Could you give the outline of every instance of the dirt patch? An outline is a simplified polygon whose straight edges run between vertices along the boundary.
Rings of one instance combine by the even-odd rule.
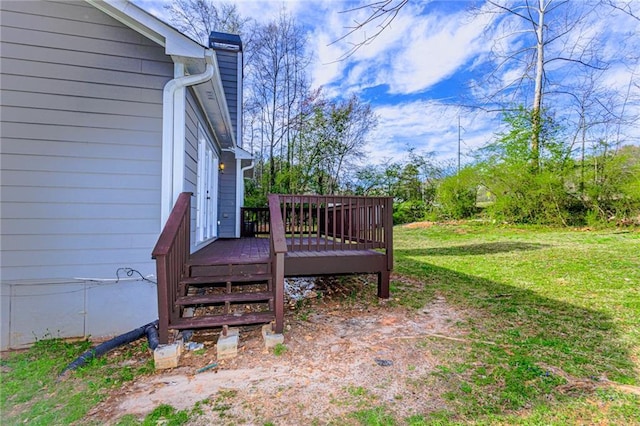
[[[385,405],[385,410],[399,418],[445,408],[441,388],[424,386],[437,365],[442,364],[444,353],[439,346],[448,338],[462,339],[453,325],[465,315],[451,308],[442,297],[437,297],[417,311],[395,306],[393,301],[377,303],[374,283],[361,280],[355,284],[336,281],[310,293],[313,297],[292,302],[287,313],[285,339],[286,351],[280,357],[265,349],[259,326],[241,328],[239,354],[235,359],[216,362],[214,345],[220,330],[196,332],[192,340],[204,343],[204,350],[184,353],[178,368],[138,379],[114,393],[90,414],[90,419],[105,423],[113,422],[127,413],[142,418],[160,404],[168,404],[178,409],[192,409],[199,400],[202,415],[190,424],[263,424],[270,421],[276,424],[309,424],[315,421],[322,423],[337,419],[347,419],[350,412]],[[217,367],[200,373],[196,371],[217,362]]]
[[[460,220],[449,220],[447,221],[437,221],[439,222],[431,221],[423,221],[407,223],[402,225],[402,227],[412,229],[430,228],[436,226],[444,226],[442,225],[457,226],[465,223],[468,221]]]

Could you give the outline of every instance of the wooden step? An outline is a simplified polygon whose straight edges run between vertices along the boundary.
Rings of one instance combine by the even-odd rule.
[[[227,302],[234,303],[270,301],[273,297],[273,292],[236,292],[234,293],[226,293],[210,294],[180,297],[177,299],[176,304],[181,306],[214,304]]]
[[[271,273],[271,263],[253,262],[248,263],[238,264],[237,263],[216,265],[188,265],[189,276],[193,277],[204,276],[235,275],[263,275]]]
[[[249,255],[245,256],[225,257],[217,260],[211,258],[201,259],[192,257],[187,260],[186,265],[191,266],[200,266],[217,265],[222,266],[232,264],[240,265],[255,264],[267,264],[271,262],[271,258],[268,256],[256,256]]]
[[[265,311],[267,312],[235,314],[214,315],[185,318],[179,318],[172,321],[171,328],[176,329],[187,329],[206,328],[219,327],[225,325],[243,325],[265,323],[269,323],[275,319],[275,313],[271,311]]]
[[[270,274],[244,274],[242,275],[228,275],[206,276],[187,277],[180,280],[180,285],[201,285],[232,282],[231,283],[264,282],[266,282],[272,278]]]

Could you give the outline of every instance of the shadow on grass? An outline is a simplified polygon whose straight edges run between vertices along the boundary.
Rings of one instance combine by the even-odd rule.
[[[402,282],[396,282],[392,296],[401,303],[416,307],[416,297],[423,306],[436,295],[443,296],[449,305],[471,314],[459,324],[460,331],[466,334],[470,343],[466,348],[465,364],[456,367],[458,374],[442,378],[447,384],[456,383],[450,398],[458,410],[468,415],[502,413],[543,404],[574,394],[581,395],[598,387],[606,379],[619,383],[638,384],[638,378],[629,349],[614,326],[613,319],[606,314],[542,296],[532,291],[469,275],[434,265],[416,258],[428,255],[437,255],[444,250],[401,249],[395,251],[397,273],[414,276],[424,283],[423,287],[403,286]],[[461,255],[461,248],[444,249],[445,256],[451,249]]]
[[[550,245],[533,243],[511,242],[495,242],[489,243],[472,244],[448,247],[439,247],[416,250],[414,255],[429,256],[454,256],[477,255],[483,255],[521,251],[527,251],[538,250],[549,247]]]

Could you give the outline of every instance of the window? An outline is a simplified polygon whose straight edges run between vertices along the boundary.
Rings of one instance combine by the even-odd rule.
[[[200,124],[198,127],[198,164],[197,187],[196,239],[198,244],[213,238],[217,237],[217,211],[218,189],[218,166],[219,160],[213,148],[212,144]]]

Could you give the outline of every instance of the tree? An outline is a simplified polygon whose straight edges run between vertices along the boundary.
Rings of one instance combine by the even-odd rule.
[[[300,192],[313,192],[321,194],[333,194],[342,190],[345,183],[350,179],[348,175],[362,155],[367,136],[377,125],[377,118],[368,104],[362,102],[356,95],[344,101],[328,100],[321,96],[315,98],[309,115],[304,117],[301,123],[300,134],[300,139],[293,162],[299,174],[295,189]]]
[[[540,168],[540,150],[544,140],[541,136],[543,132],[543,110],[551,111],[544,99],[555,93],[566,93],[569,89],[567,81],[581,69],[604,70],[609,65],[600,57],[599,33],[587,31],[589,19],[596,7],[587,3],[575,4],[565,0],[542,0],[519,2],[488,0],[486,7],[478,10],[478,14],[491,13],[494,17],[487,32],[491,33],[494,43],[492,51],[494,68],[486,77],[492,88],[483,101],[487,105],[495,105],[502,109],[514,104],[530,103],[531,137],[531,166],[534,172]],[[505,83],[504,78],[506,71],[512,71],[513,78]]]
[[[276,183],[276,164],[283,165],[287,162],[276,162],[276,156],[290,159],[297,135],[297,130],[302,102],[309,89],[305,70],[310,61],[306,46],[307,42],[305,31],[283,10],[279,17],[265,25],[257,25],[252,30],[254,40],[252,49],[247,58],[248,63],[246,93],[250,104],[249,119],[259,124],[259,128],[255,129],[257,137],[260,138],[260,158],[268,162],[268,191],[274,190]]]
[[[614,46],[606,45],[606,39],[596,30],[598,14],[613,12],[619,16],[624,14],[640,22],[634,2],[619,0],[609,0],[581,2],[571,2],[567,0],[488,0],[473,12],[475,16],[491,16],[484,33],[493,47],[490,62],[484,64],[486,72],[485,78],[477,85],[475,92],[483,95],[472,100],[471,107],[494,111],[504,111],[520,105],[526,105],[531,114],[531,162],[530,166],[535,172],[540,167],[539,153],[545,141],[541,138],[544,112],[561,112],[568,96],[585,99],[581,91],[590,89],[589,85],[583,86],[573,78],[589,72],[593,77],[598,77],[597,86],[606,86],[607,75],[602,72],[612,66],[618,57],[637,62],[637,37],[637,31],[629,30],[629,42],[614,47],[621,51],[613,53]],[[344,57],[350,56],[361,47],[370,43],[386,28],[409,2],[401,0],[381,0],[345,12],[368,10],[366,16],[347,28],[347,33],[339,41],[359,31],[364,32],[374,26],[372,34],[364,37],[361,42],[354,44]],[[593,102],[583,102],[581,106],[596,108],[593,112],[585,109],[577,113],[583,116],[574,120],[581,127],[593,127],[594,123],[585,123],[585,119],[598,116],[596,123],[602,118],[601,107]],[[617,110],[618,115],[608,114],[608,119],[618,123],[630,121],[628,117],[624,119]],[[634,69],[637,65],[632,64],[629,72],[634,79]]]
[[[212,31],[216,31],[237,34],[242,34],[244,28],[251,19],[241,17],[235,4],[210,0],[174,0],[164,6],[169,14],[171,21],[180,31],[198,41],[203,45],[208,46],[209,35]]]
[[[352,26],[347,27],[347,33],[335,41],[335,43],[345,40],[350,36],[366,27],[373,25],[375,28],[373,34],[366,36],[361,42],[352,44],[352,47],[339,59],[342,60],[348,58],[358,51],[362,47],[371,42],[376,38],[388,27],[389,27],[403,7],[410,2],[408,0],[380,0],[361,6],[346,10],[340,13],[351,13],[361,10],[368,10],[368,14],[362,21],[355,21]]]

